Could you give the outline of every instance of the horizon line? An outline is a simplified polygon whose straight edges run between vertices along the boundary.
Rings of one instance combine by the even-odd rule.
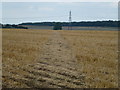
[[[0,23],[1,24],[16,24],[14,25],[25,23],[37,23],[50,22],[62,22],[60,23],[64,22],[69,23],[69,21],[34,21],[32,22],[31,20],[30,22],[26,22],[14,23]],[[120,21],[120,20],[84,20],[82,21],[71,21],[74,22],[94,22],[101,21],[99,22],[106,21]]]

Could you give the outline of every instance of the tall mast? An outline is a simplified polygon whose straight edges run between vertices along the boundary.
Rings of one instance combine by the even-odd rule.
[[[72,20],[71,11],[69,13],[69,23],[68,30],[72,30],[72,28],[71,24]]]

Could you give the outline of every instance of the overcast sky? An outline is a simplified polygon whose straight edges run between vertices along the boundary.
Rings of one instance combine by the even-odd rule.
[[[88,21],[93,20],[91,21],[98,20],[117,20],[118,18],[118,3],[116,2],[78,2],[80,3],[74,2],[63,2],[65,3],[59,2],[25,2],[3,2],[2,5],[2,23],[19,24],[17,23],[28,22],[35,22],[52,21],[68,21],[69,13],[70,9],[72,12],[72,21]],[[1,12],[0,14],[1,16]]]

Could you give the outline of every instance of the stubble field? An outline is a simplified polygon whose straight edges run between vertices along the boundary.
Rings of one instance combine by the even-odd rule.
[[[3,53],[2,58],[3,56],[2,61],[3,78],[3,87],[23,87],[21,88],[27,87],[27,86],[23,84],[22,83],[22,86],[20,82],[16,82],[12,79],[9,78],[14,77],[16,77],[21,78],[19,77],[23,75],[26,74],[22,69],[21,71],[21,68],[25,68],[27,69],[30,64],[32,64],[36,63],[36,57],[38,57],[40,53],[42,53],[41,49],[44,42],[45,43],[48,39],[49,37],[51,32],[48,30],[44,31],[38,30],[34,30],[36,31],[32,30],[10,29],[4,29],[2,33],[3,37],[2,36],[3,40],[2,45]],[[18,76],[15,75],[17,74]]]
[[[3,50],[2,56],[3,78],[3,87],[8,87],[29,88],[34,84],[31,82],[35,82],[40,81],[40,83],[45,83],[44,85],[42,84],[37,84],[33,86],[38,87],[44,87],[48,86],[51,82],[55,82],[57,84],[56,85],[52,83],[53,86],[60,87],[69,87],[73,85],[73,89],[75,87],[83,87],[78,84],[79,79],[73,79],[73,73],[71,73],[71,76],[69,75],[65,76],[65,72],[61,77],[56,77],[59,78],[59,82],[58,82],[55,76],[51,81],[49,80],[53,77],[51,75],[55,73],[59,76],[58,72],[60,70],[64,67],[63,62],[66,60],[69,62],[69,59],[73,54],[74,58],[72,58],[77,60],[77,65],[75,62],[73,66],[72,63],[75,60],[70,60],[70,63],[71,67],[75,67],[76,64],[77,69],[79,69],[78,72],[82,74],[82,78],[84,75],[84,85],[85,87],[98,88],[113,88],[118,87],[118,56],[117,52],[118,50],[117,45],[118,39],[117,41],[118,35],[117,31],[93,31],[87,30],[73,31],[67,31],[61,30],[63,31],[43,30],[32,30],[10,29],[3,29],[3,34],[2,32],[3,38],[2,46]],[[37,76],[31,75],[27,72],[25,71],[30,68],[31,71],[29,71],[31,74],[32,69],[28,66],[38,64],[39,61],[43,61],[37,58],[39,57],[44,57],[44,62],[47,58],[50,61],[46,61],[47,65],[51,65],[51,67],[55,65],[51,64],[53,57],[57,61],[55,62],[60,61],[61,65],[56,72],[55,69],[50,76],[50,73],[48,73],[52,70],[48,70],[47,66],[44,67],[44,71],[46,71],[49,76],[49,77],[44,75],[45,78],[43,78],[39,80],[34,79]],[[69,57],[64,59],[65,55],[65,54],[59,53],[60,51],[64,53],[65,52],[70,52],[71,55],[66,55]],[[68,69],[69,65],[64,68],[64,71],[66,68],[69,73],[71,71],[69,70]],[[42,54],[48,52],[46,55],[42,55]],[[41,67],[42,64],[39,64],[38,67]],[[63,81],[62,85],[58,83]],[[72,81],[73,80],[74,80],[78,83],[72,82]],[[53,49],[48,50],[50,49],[48,48],[53,47]],[[47,51],[45,45],[47,45]],[[66,51],[65,51],[61,49],[66,49]],[[49,58],[48,54],[52,58]],[[54,34],[58,34],[56,35],[54,37]],[[56,45],[56,48],[53,46]],[[60,48],[58,50],[57,47],[58,47]],[[40,69],[37,71],[40,72]],[[51,52],[55,52],[53,53],[51,54]],[[70,77],[69,79],[68,76],[70,76]],[[77,75],[74,76],[77,77]],[[48,45],[51,44],[50,46]],[[62,59],[63,61],[60,60]],[[25,83],[22,82],[27,82]]]
[[[85,74],[86,78],[85,80],[87,84],[89,87],[96,88],[100,88],[104,87],[106,88],[113,87],[117,87],[118,83],[118,35],[117,31],[69,31],[63,31],[61,32],[63,36],[70,44],[73,50],[76,55],[76,57],[81,66],[80,68],[82,68],[81,71],[81,72]]]

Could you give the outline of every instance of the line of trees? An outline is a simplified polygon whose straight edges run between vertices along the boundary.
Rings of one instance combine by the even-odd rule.
[[[62,30],[62,27],[61,23],[58,22],[54,24],[53,30]]]
[[[7,24],[3,25],[1,23],[0,28],[9,28],[22,29],[28,29],[28,27],[20,26],[21,25],[16,25],[12,24],[14,25]]]
[[[69,22],[38,22],[34,23],[30,22],[31,23],[22,23],[17,25],[13,24],[14,25],[8,24],[1,24],[0,22],[0,28],[9,28],[24,29],[28,29],[27,25],[40,26],[54,26],[53,30],[54,29],[58,29],[56,28],[62,29],[62,26],[68,26],[69,24]],[[111,20],[107,21],[89,21],[75,22],[71,22],[71,26],[82,26],[85,27],[83,26],[90,27],[120,27],[120,21],[114,21]],[[25,25],[27,26],[22,26]]]
[[[119,21],[114,21],[110,20],[108,21],[87,21],[77,22],[73,22],[72,21],[71,26],[88,26],[99,27],[97,26],[102,27],[119,27],[120,25],[117,24],[120,23]],[[36,23],[22,23],[18,25],[28,25],[41,26],[53,26],[58,22],[38,22]],[[59,22],[62,26],[68,26],[69,24],[69,22]]]

